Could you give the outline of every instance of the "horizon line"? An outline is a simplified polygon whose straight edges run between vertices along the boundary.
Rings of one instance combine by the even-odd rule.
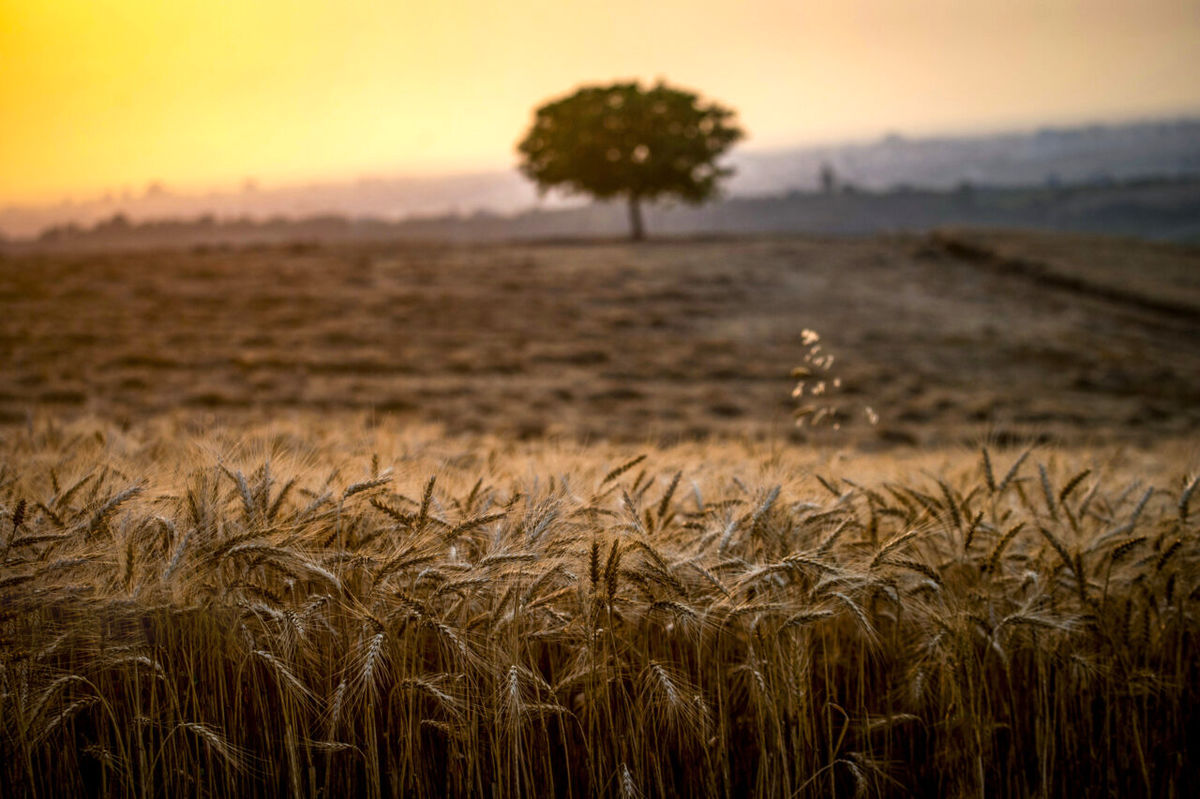
[[[135,189],[131,185],[112,186],[79,192],[66,192],[44,199],[17,199],[0,201],[0,212],[41,210],[64,206],[127,202],[145,199],[157,191],[164,196],[199,199],[209,195],[236,196],[250,191],[264,193],[309,189],[368,182],[435,182],[449,179],[494,176],[516,171],[515,164],[508,166],[471,166],[422,169],[393,170],[385,167],[369,173],[328,173],[272,180],[250,175],[207,183],[186,182],[174,184],[162,179],[149,179]],[[750,143],[737,148],[740,153],[774,155],[797,151],[868,146],[894,138],[910,142],[999,138],[1037,134],[1041,132],[1113,127],[1135,127],[1144,125],[1200,123],[1200,108],[1160,114],[1139,114],[1115,117],[1097,117],[1070,122],[1050,122],[993,126],[967,126],[908,132],[897,128],[875,133],[796,141],[791,143]]]

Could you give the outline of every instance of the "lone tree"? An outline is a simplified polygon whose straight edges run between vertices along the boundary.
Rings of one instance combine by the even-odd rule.
[[[632,82],[600,86],[585,86],[566,97],[550,101],[536,110],[533,124],[517,148],[522,157],[520,172],[536,182],[540,191],[557,188],[590,194],[599,199],[626,197],[633,240],[645,238],[641,203],[671,194],[690,204],[699,204],[715,196],[718,180],[733,173],[714,162],[745,134],[737,125],[734,112],[713,102],[702,102],[696,94],[666,86],[660,82],[647,90]]]

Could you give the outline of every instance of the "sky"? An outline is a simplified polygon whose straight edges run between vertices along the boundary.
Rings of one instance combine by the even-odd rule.
[[[0,0],[0,204],[49,202],[143,189],[153,181],[188,192],[233,186],[250,179],[266,184],[513,167],[515,148],[537,105],[584,84],[624,79],[665,80],[737,109],[750,148],[768,148],[901,134],[968,133],[1200,113],[1200,0],[656,0],[505,0]]]

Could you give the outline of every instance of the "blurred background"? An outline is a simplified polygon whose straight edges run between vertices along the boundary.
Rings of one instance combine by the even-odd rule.
[[[792,411],[833,403],[840,438],[870,447],[1049,438],[1061,442],[1150,441],[1195,434],[1200,418],[1200,86],[1200,2],[1173,0],[797,0],[604,2],[446,0],[438,3],[179,0],[0,0],[0,425],[88,414],[129,423],[169,413],[216,419],[341,411],[444,424],[452,432],[666,441],[715,435],[824,435],[793,426]],[[540,106],[585,84],[662,79],[733,109],[747,135],[722,160],[736,170],[718,200],[696,208],[663,201],[645,211],[651,247],[628,246],[625,207],[552,191],[542,197],[517,170],[517,146]],[[837,370],[793,398],[790,371],[808,356],[803,330],[816,329]]]
[[[1200,203],[1200,84],[1193,80],[1200,37],[1200,3],[1187,0],[849,0],[637,3],[453,0],[436,4],[262,0],[253,3],[132,0],[2,0],[0,15],[0,235],[13,239],[71,236],[75,228],[115,222],[107,236],[124,235],[123,223],[167,219],[212,222],[336,216],[391,223],[419,216],[423,224],[386,233],[474,238],[616,233],[623,223],[619,212],[579,214],[584,199],[538,195],[514,170],[514,148],[535,106],[582,83],[663,78],[735,108],[749,137],[728,159],[738,172],[725,189],[732,206],[713,206],[704,217],[673,209],[651,223],[668,230],[867,232],[955,223],[1116,230],[1159,238],[1193,240]],[[824,188],[853,197],[831,214],[826,203],[801,201]],[[877,196],[903,193],[904,214]]]

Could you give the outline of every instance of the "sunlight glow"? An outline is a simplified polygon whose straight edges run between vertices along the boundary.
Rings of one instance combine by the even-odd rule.
[[[274,182],[401,172],[420,173],[506,167],[534,105],[584,82],[662,77],[734,107],[758,148],[855,136],[971,130],[1200,111],[1200,84],[1193,79],[1200,36],[1200,3],[1163,0],[875,0],[659,2],[564,3],[547,0],[446,0],[437,3],[299,0],[0,0],[0,204],[141,189],[151,180],[190,189],[234,185],[249,177]]]

